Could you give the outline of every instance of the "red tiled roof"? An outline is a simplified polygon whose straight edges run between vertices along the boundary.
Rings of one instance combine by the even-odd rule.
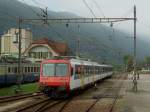
[[[61,55],[65,55],[67,53],[68,49],[68,47],[66,43],[62,43],[49,40],[46,38],[40,38],[42,39],[38,39],[34,41],[33,41],[31,45],[36,44],[46,44],[50,47],[57,53]]]

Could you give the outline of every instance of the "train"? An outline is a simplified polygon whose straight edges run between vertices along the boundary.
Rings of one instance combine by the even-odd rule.
[[[11,85],[15,85],[17,82],[19,76],[18,75],[18,64],[16,63],[1,63],[0,66],[0,87],[10,86]],[[40,64],[34,63],[22,63],[21,68],[22,71],[21,76],[22,81],[20,82],[24,83],[37,82],[39,81],[40,73]]]
[[[73,91],[84,88],[90,85],[93,85],[98,81],[107,77],[108,77],[112,76],[113,72],[113,66],[109,65],[101,64],[96,63],[98,62],[93,62],[88,60],[72,58],[67,58],[63,59],[62,58],[58,59],[51,59],[42,61],[40,69],[40,78],[39,82],[41,87],[41,91],[45,93],[52,97],[67,96]]]

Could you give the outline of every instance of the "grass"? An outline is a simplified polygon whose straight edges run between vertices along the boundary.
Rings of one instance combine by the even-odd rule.
[[[39,87],[39,84],[37,83],[28,83],[30,84],[25,84],[21,85],[21,89],[23,93],[30,93],[38,91]],[[6,96],[15,95],[16,94],[15,91],[17,89],[17,85],[13,85],[15,86],[5,87],[7,88],[1,88],[0,91],[0,96]]]

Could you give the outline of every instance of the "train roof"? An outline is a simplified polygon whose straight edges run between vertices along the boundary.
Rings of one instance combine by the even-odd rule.
[[[102,64],[96,63],[98,62],[93,62],[89,60],[75,59],[70,59],[71,64],[77,64],[90,65],[98,66],[109,67],[113,67],[110,65]]]
[[[21,67],[22,66],[38,66],[36,65],[40,66],[40,63],[22,63]],[[8,67],[18,66],[18,63],[12,63],[14,64],[6,63],[1,63],[0,66],[10,66]]]
[[[53,59],[49,59],[42,61],[45,62],[46,62],[50,60],[55,60],[55,61],[59,60],[57,61],[64,60],[68,61],[72,64],[70,65],[85,65],[98,66],[109,67],[113,67],[111,65],[101,64],[100,64],[96,62],[94,62],[88,59],[79,58],[69,57],[71,58],[66,57],[62,57],[58,58],[60,57],[56,57]]]

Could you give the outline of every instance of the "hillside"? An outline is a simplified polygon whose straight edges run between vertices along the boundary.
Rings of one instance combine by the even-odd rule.
[[[29,28],[33,31],[34,37],[34,38],[47,37],[52,40],[61,41],[68,43],[71,49],[76,53],[77,39],[80,38],[80,47],[81,55],[87,58],[90,58],[97,61],[102,62],[104,61],[108,63],[120,63],[122,62],[122,58],[125,54],[129,54],[133,53],[133,39],[124,38],[128,36],[128,34],[127,33],[122,31],[114,30],[110,27],[105,26],[101,24],[79,24],[80,26],[80,32],[78,32],[78,24],[71,24],[67,27],[66,28],[66,24],[60,24],[52,23],[51,22],[49,26],[43,25],[41,25],[42,22],[35,23],[31,22],[33,23],[25,23],[21,26],[24,28]],[[34,11],[41,13],[39,8],[35,7],[30,8],[30,6],[28,6],[15,0],[0,0],[0,34],[2,35],[4,31],[5,31],[11,27],[18,27],[16,21],[13,17],[32,18],[38,18]],[[150,55],[149,46],[150,48],[149,44],[141,40],[138,40],[137,43],[138,54],[138,58],[139,60],[143,59],[146,55]],[[66,12],[55,12],[49,11],[49,17],[53,18],[60,17],[58,18],[65,17],[77,17],[79,16]]]

